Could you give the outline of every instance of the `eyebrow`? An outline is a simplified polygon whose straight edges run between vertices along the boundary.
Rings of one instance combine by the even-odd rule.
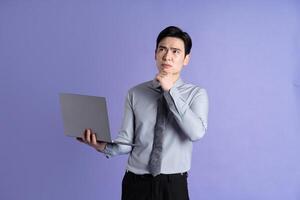
[[[172,50],[174,50],[183,51],[181,49],[173,47],[169,48]],[[158,48],[160,48],[169,49],[165,46],[161,45],[160,44]]]

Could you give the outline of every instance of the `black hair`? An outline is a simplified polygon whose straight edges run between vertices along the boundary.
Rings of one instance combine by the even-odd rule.
[[[165,38],[166,37],[173,37],[181,39],[184,43],[185,49],[185,55],[191,54],[190,53],[192,46],[192,42],[191,38],[188,33],[184,32],[179,28],[175,26],[169,26],[160,32],[157,38],[156,43],[156,50],[157,50],[159,42]]]

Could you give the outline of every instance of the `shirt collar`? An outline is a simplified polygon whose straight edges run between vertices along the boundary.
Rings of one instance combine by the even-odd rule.
[[[152,82],[152,87],[156,89],[158,89],[160,86],[159,80],[158,82],[156,79],[153,79]],[[183,84],[184,83],[182,79],[179,77],[176,82],[175,82],[173,87],[177,87]]]

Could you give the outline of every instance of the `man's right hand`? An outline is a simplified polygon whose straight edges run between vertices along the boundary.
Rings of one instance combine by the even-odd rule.
[[[82,135],[82,137],[77,137],[77,140],[90,146],[94,148],[99,151],[103,151],[105,148],[107,144],[106,142],[101,142],[97,141],[96,134],[91,131],[93,130],[89,129],[86,129]]]

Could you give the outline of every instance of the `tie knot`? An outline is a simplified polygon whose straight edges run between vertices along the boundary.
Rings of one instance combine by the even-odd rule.
[[[159,86],[158,89],[162,94],[163,90],[161,86]]]

